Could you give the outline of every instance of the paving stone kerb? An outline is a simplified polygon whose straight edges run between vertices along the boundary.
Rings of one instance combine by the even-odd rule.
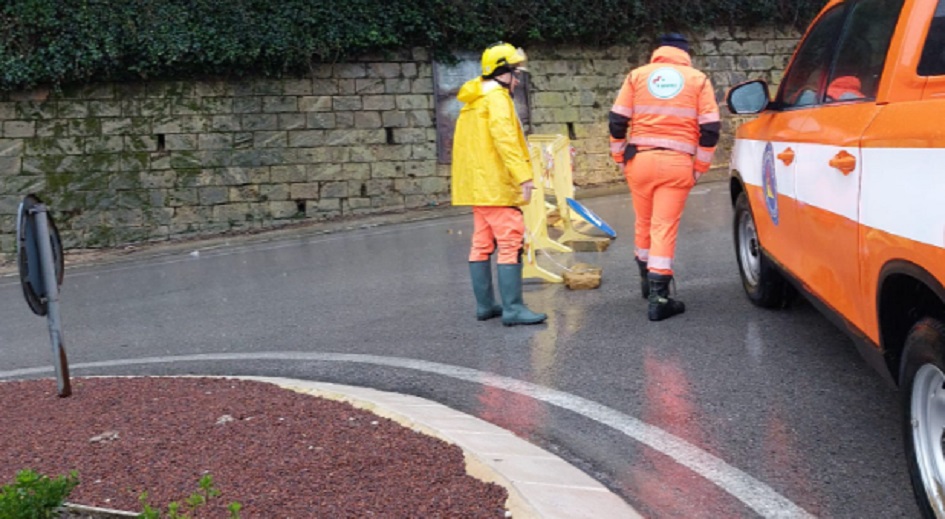
[[[438,163],[433,64],[426,50],[414,49],[391,56],[366,57],[356,62],[313,66],[309,77],[171,82],[109,83],[5,93],[0,98],[0,257],[15,251],[15,213],[24,194],[37,193],[51,206],[66,248],[93,248],[249,229],[271,228],[294,222],[381,213],[442,204],[449,201],[449,165]],[[528,48],[531,73],[529,95],[531,133],[569,135],[575,148],[574,179],[578,186],[602,185],[621,179],[608,154],[607,113],[627,71],[647,61],[653,45],[641,44],[632,48],[546,47]],[[711,75],[720,102],[729,86],[750,78],[763,78],[776,85],[799,36],[796,32],[763,27],[752,31],[716,30],[693,35],[695,65]],[[738,119],[725,115],[723,140],[716,156],[716,166],[728,161],[731,131]]]

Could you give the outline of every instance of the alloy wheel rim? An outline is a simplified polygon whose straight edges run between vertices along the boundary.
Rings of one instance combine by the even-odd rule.
[[[744,279],[752,286],[756,286],[759,282],[761,265],[757,236],[753,220],[750,214],[746,212],[741,215],[739,222],[738,247]]]
[[[916,460],[921,476],[924,491],[934,512],[937,517],[945,517],[945,457],[943,457],[943,439],[945,439],[945,374],[935,365],[925,364],[918,371],[914,379],[911,402],[912,438]]]

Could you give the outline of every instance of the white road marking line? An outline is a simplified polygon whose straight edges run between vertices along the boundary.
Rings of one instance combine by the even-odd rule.
[[[263,352],[259,353],[203,354],[116,360],[74,364],[69,366],[72,370],[150,364],[217,361],[252,360],[279,360],[358,363],[407,369],[440,375],[509,391],[535,399],[578,414],[614,429],[670,457],[741,501],[764,518],[810,518],[814,517],[802,508],[779,494],[769,486],[711,454],[661,429],[591,400],[534,384],[473,369],[413,359],[356,354],[304,352]],[[50,368],[25,368],[0,372],[0,379],[53,372]]]

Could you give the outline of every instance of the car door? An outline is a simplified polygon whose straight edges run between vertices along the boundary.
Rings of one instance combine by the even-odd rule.
[[[796,273],[809,291],[850,322],[861,325],[863,306],[859,300],[859,205],[863,158],[861,140],[865,130],[883,108],[875,101],[890,41],[898,20],[904,0],[857,0],[838,7],[837,18],[844,23],[835,34],[828,54],[828,74],[819,78],[815,95],[817,107],[811,111],[798,137],[796,177],[796,202],[799,223],[803,230],[803,253]]]
[[[817,92],[828,74],[830,50],[842,26],[844,10],[842,6],[826,12],[810,28],[795,54],[774,102],[754,120],[741,126],[733,153],[733,160],[745,185],[754,218],[758,239],[770,258],[798,278],[806,253],[802,246],[806,231],[798,215],[797,200],[797,167],[800,160],[803,139],[812,140],[817,138],[816,132],[810,130],[810,116],[819,106]]]
[[[802,127],[807,114],[803,112],[787,112],[766,111],[740,129],[733,151],[732,163],[736,165],[737,173],[744,183],[759,240],[770,257],[787,270],[792,270],[801,254],[795,242],[801,237],[795,207],[795,151],[797,146],[793,138],[797,129]]]
[[[893,50],[887,62],[895,65],[895,73],[884,79],[881,96],[889,101],[867,130],[861,143],[865,164],[861,179],[860,213],[861,297],[864,302],[879,301],[881,286],[886,276],[902,273],[915,277],[914,267],[923,270],[936,279],[927,283],[945,285],[945,204],[941,201],[945,188],[945,134],[942,130],[945,111],[945,0],[938,0],[936,5],[913,6],[908,12],[910,31],[899,30],[904,38],[894,37]],[[880,309],[868,311],[862,330],[874,343],[880,344]],[[924,43],[907,40],[924,36],[917,28],[928,27]],[[897,52],[896,41],[903,42]]]

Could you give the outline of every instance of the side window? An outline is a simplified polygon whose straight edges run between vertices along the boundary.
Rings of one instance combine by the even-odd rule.
[[[861,99],[874,99],[884,65],[889,45],[903,5],[903,0],[862,0],[853,4],[846,24],[841,35],[834,65],[827,87],[825,99],[826,103],[849,101]]]
[[[922,76],[930,76],[945,75],[945,0],[940,0],[931,23],[926,40],[918,69],[918,74]]]
[[[834,47],[843,25],[845,6],[838,6],[824,14],[817,23],[808,33],[797,52],[791,66],[781,84],[777,105],[784,109],[795,108],[814,105],[819,103],[823,93]]]

